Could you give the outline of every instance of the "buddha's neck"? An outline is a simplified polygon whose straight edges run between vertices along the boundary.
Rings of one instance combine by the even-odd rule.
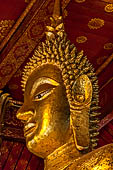
[[[79,151],[78,152],[75,146],[74,142],[69,142],[71,143],[67,143],[62,146],[61,147],[57,149],[46,158],[44,162],[45,167],[44,170],[63,170],[74,161],[79,159],[81,155]]]

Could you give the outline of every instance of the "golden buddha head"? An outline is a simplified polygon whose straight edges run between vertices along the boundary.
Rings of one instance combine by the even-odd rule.
[[[51,26],[47,26],[47,39],[39,45],[35,51],[33,56],[30,61],[25,67],[23,74],[23,78],[22,85],[24,92],[24,104],[19,110],[17,114],[17,118],[22,120],[25,123],[24,132],[26,139],[27,146],[29,150],[38,156],[45,158],[56,149],[61,146],[67,142],[73,137],[77,150],[86,150],[89,148],[93,148],[96,144],[96,139],[94,138],[96,135],[96,125],[99,121],[96,119],[98,106],[98,89],[97,80],[92,66],[89,62],[86,56],[83,55],[83,51],[77,52],[76,48],[67,38],[62,21],[62,17],[55,17],[58,15],[54,15],[51,19],[52,23]]]

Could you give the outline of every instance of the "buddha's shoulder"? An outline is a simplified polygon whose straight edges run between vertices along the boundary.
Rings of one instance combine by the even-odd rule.
[[[110,144],[106,145],[91,152],[81,157],[80,159],[76,161],[76,160],[67,168],[65,169],[68,170],[113,170],[113,144]]]

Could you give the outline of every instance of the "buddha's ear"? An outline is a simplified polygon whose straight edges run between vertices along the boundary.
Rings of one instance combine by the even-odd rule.
[[[89,116],[90,108],[92,97],[92,85],[90,80],[87,75],[81,75],[81,76],[77,78],[73,86],[73,93],[74,97],[73,106],[70,107],[71,115],[71,123],[73,131],[75,141],[77,149],[81,150],[88,149],[90,143],[89,128]]]

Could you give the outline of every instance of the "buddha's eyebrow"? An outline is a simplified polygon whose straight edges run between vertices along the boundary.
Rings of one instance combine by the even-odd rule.
[[[38,78],[34,83],[32,87],[31,94],[32,95],[33,95],[37,88],[41,85],[45,84],[49,84],[54,86],[58,86],[59,84],[59,83],[52,79],[45,77],[40,77],[42,78]]]

